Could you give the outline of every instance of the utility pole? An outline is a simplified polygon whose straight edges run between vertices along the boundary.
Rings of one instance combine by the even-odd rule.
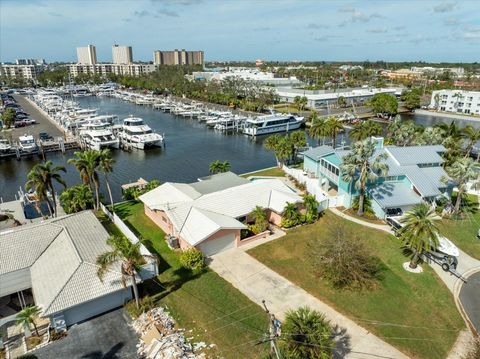
[[[276,344],[276,341],[279,337],[281,333],[281,325],[280,321],[276,319],[274,314],[269,311],[266,305],[265,300],[261,300],[264,307],[265,311],[269,317],[269,337],[265,340],[270,342],[270,355],[275,354],[277,359],[281,359],[281,356]]]

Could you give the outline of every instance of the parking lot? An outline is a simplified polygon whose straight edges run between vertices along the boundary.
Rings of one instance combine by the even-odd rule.
[[[68,336],[50,344],[33,352],[39,359],[63,358],[76,359],[104,359],[125,358],[132,359],[139,358],[136,352],[137,335],[129,325],[130,320],[122,307],[115,310],[94,318],[83,323],[72,326],[68,331]]]
[[[19,136],[26,135],[33,135],[35,139],[39,139],[38,138],[39,133],[45,132],[49,134],[54,137],[63,136],[63,133],[45,116],[27,100],[24,96],[18,95],[13,95],[18,104],[25,112],[29,114],[29,118],[35,119],[36,123],[28,126],[11,129],[4,131],[6,138],[11,137],[11,141],[16,142]]]

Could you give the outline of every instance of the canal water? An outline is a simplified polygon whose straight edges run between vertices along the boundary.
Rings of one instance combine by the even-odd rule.
[[[209,174],[209,164],[215,160],[230,161],[233,172],[242,173],[275,166],[275,159],[272,153],[264,149],[263,144],[264,139],[253,140],[247,136],[239,134],[224,134],[211,129],[194,119],[187,119],[164,113],[145,106],[140,106],[112,98],[102,98],[91,97],[78,99],[82,107],[98,108],[100,114],[117,114],[121,120],[131,115],[143,118],[156,132],[164,133],[166,138],[166,149],[155,148],[144,151],[136,150],[129,152],[118,150],[113,151],[113,156],[116,162],[110,181],[115,201],[121,200],[120,184],[136,181],[140,176],[148,180],[157,179],[163,183],[167,181],[192,182],[198,178]],[[18,161],[14,158],[0,161],[0,198],[4,201],[13,200],[20,186],[24,186],[27,174],[32,167],[40,161],[39,156]],[[65,166],[68,171],[62,176],[69,186],[79,183],[80,179],[77,170],[66,162],[73,156],[73,151],[64,154],[58,153],[47,154],[47,158],[57,165]],[[430,116],[406,116],[405,119],[412,119],[423,125],[432,125],[443,120]],[[455,120],[461,127],[473,123]],[[342,140],[348,141],[347,133],[338,139],[339,144]],[[102,183],[102,192],[106,199],[105,187]]]

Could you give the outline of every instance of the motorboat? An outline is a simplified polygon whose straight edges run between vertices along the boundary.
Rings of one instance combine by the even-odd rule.
[[[24,135],[19,137],[18,141],[18,145],[20,150],[25,153],[32,153],[36,152],[38,148],[34,138],[32,135],[28,135]]]
[[[160,134],[156,133],[146,124],[144,122],[142,118],[134,117],[130,117],[123,120],[123,124],[121,129],[118,135],[122,142],[126,143],[134,148],[140,149],[144,149],[147,147],[158,147],[162,146],[164,140],[164,136]]]
[[[271,114],[269,115],[260,116],[253,118],[247,119],[245,122],[245,127],[242,133],[252,136],[264,135],[281,132],[287,132],[292,131],[298,129],[302,125],[304,118],[296,116],[289,114]]]
[[[9,153],[12,148],[12,146],[11,145],[7,139],[0,139],[0,154]]]
[[[85,143],[90,149],[99,150],[106,148],[119,148],[119,140],[113,132],[112,126],[110,123],[97,120],[92,121],[88,121],[87,123],[83,124],[80,130],[80,136]]]

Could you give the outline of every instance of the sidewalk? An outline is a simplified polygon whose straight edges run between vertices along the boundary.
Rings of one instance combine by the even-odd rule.
[[[287,310],[304,306],[308,306],[321,312],[335,325],[339,327],[337,331],[341,333],[337,339],[337,350],[342,358],[369,359],[376,356],[387,359],[409,358],[407,356],[332,308],[256,260],[245,252],[245,248],[241,247],[219,253],[213,256],[209,267],[257,304],[262,305],[262,300],[265,300],[268,307],[278,318],[283,319]]]

